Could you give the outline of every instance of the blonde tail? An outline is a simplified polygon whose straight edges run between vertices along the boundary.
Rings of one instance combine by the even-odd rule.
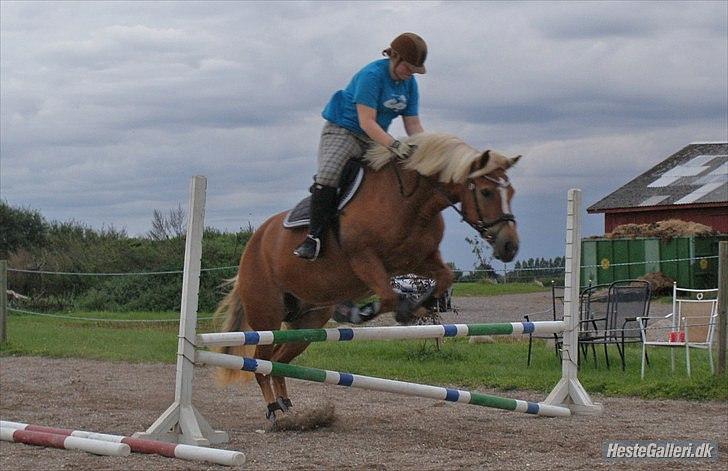
[[[221,332],[235,332],[251,330],[247,322],[239,294],[237,280],[233,283],[234,279],[227,282],[233,285],[232,288],[219,304],[214,314],[214,325],[221,326]],[[235,382],[244,383],[249,381],[254,377],[253,373],[237,370],[222,368],[217,368],[215,374],[216,382],[220,387]],[[255,350],[255,345],[247,345],[243,346],[237,346],[215,347],[214,351],[238,356],[253,357]]]

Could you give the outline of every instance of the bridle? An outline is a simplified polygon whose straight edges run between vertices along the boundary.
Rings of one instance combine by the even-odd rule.
[[[445,198],[448,206],[452,208],[461,216],[461,220],[465,222],[480,234],[490,243],[494,243],[495,239],[506,222],[516,222],[515,217],[512,213],[503,213],[499,217],[489,220],[484,218],[478,201],[477,188],[473,178],[467,178],[467,188],[470,190],[478,219],[475,223],[467,219],[463,211],[457,207],[450,197],[450,195],[437,184],[432,185],[435,191]],[[483,178],[495,184],[500,191],[502,201],[505,197],[505,190],[511,186],[510,182],[506,177],[494,178],[488,175],[482,175],[477,178]],[[418,189],[421,176],[418,172],[414,188],[410,192],[406,192],[398,169],[398,165],[394,164],[394,170],[398,181],[400,194],[406,198],[412,196]]]

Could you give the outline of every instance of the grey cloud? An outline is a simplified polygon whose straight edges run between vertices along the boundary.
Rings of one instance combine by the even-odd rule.
[[[376,57],[393,35],[406,29],[421,33],[430,44],[429,73],[418,78],[422,92],[421,113],[426,130],[454,132],[474,145],[527,155],[512,172],[525,256],[559,255],[563,249],[560,229],[543,235],[543,213],[557,212],[569,186],[581,186],[595,199],[641,169],[639,158],[661,159],[689,141],[721,138],[728,126],[726,122],[726,17],[720,3],[640,3],[338,2],[78,2],[3,3],[0,25],[0,132],[1,196],[13,204],[31,205],[51,218],[73,217],[93,225],[124,225],[134,234],[148,230],[152,210],[186,205],[189,176],[208,175],[208,223],[236,229],[250,220],[255,225],[304,196],[315,171],[321,108],[335,90],[345,85],[355,70]],[[444,251],[458,262],[471,257],[461,238],[467,232],[450,215]]]
[[[581,1],[577,2],[562,2],[558,4],[539,3],[538,15],[532,15],[529,22],[544,38],[559,40],[598,40],[616,38],[651,38],[667,31],[687,31],[694,35],[715,34],[725,36],[725,5],[720,2],[690,1],[686,2],[670,1],[612,1],[590,2]]]

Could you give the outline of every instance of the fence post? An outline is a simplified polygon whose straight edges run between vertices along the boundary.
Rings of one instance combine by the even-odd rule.
[[[179,330],[175,390],[175,402],[144,432],[134,434],[134,438],[150,439],[201,446],[212,444],[224,443],[228,441],[228,434],[223,431],[213,430],[207,421],[192,403],[192,385],[194,370],[199,281],[201,267],[202,239],[204,228],[204,215],[207,181],[204,176],[194,176],[190,184],[190,195],[188,208],[188,225],[185,246],[184,268]]]
[[[581,256],[581,189],[572,189],[568,190],[565,248],[564,318],[567,328],[562,334],[562,376],[560,381],[545,400],[544,404],[566,406],[575,414],[600,415],[603,410],[602,405],[593,402],[578,380],[578,356],[580,280]]]
[[[718,304],[718,354],[716,374],[721,375],[725,374],[726,370],[726,349],[728,342],[728,337],[727,333],[728,325],[728,241],[719,241],[719,267],[718,286],[719,290],[718,294],[719,298]]]
[[[6,332],[7,326],[7,260],[0,260],[0,332],[0,343],[5,342],[7,336]]]

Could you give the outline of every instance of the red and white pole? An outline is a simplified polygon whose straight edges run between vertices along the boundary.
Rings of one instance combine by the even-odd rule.
[[[165,442],[155,440],[141,439],[123,436],[60,428],[5,421],[0,421],[0,431],[13,430],[21,432],[37,433],[64,438],[78,438],[86,441],[90,441],[112,445],[121,445],[134,452],[150,454],[156,454],[167,457],[189,460],[203,461],[230,466],[242,465],[245,461],[245,455],[241,452]]]
[[[54,448],[79,450],[99,455],[118,456],[128,456],[131,452],[129,444],[108,442],[66,435],[60,435],[51,433],[7,427],[3,425],[0,428],[0,440]]]

